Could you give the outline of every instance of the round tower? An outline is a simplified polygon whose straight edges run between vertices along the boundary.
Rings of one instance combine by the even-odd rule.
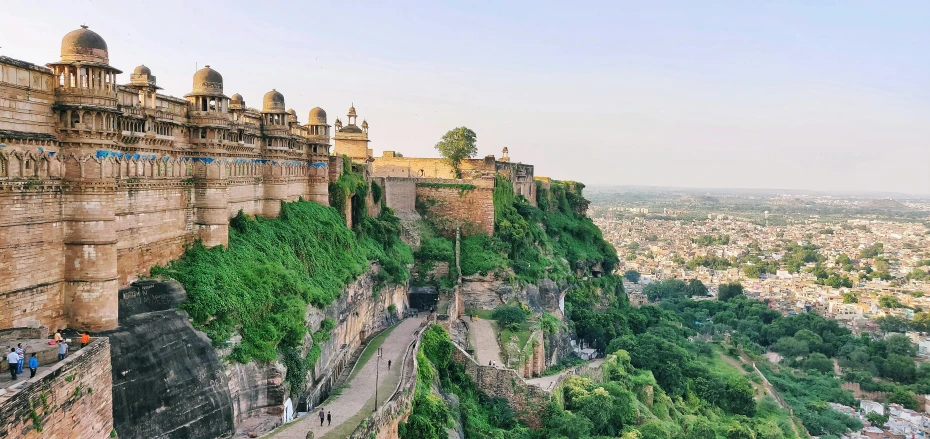
[[[62,192],[64,227],[64,303],[70,328],[97,332],[117,327],[118,301],[118,288],[115,203],[116,190],[115,165],[108,152],[119,135],[120,112],[117,107],[117,76],[121,71],[109,65],[108,47],[104,39],[84,25],[62,38],[60,61],[48,64],[56,77],[55,88],[61,156],[65,163],[63,178],[67,181]]]
[[[263,98],[262,115],[265,153],[271,157],[277,156],[287,161],[290,148],[290,131],[287,119],[291,116],[286,109],[284,95],[274,89],[265,94]],[[271,163],[265,165],[263,176],[264,197],[262,213],[267,217],[277,217],[280,212],[281,202],[288,199],[288,179],[284,172],[284,165]]]
[[[230,122],[229,105],[229,98],[223,94],[224,85],[222,75],[208,65],[194,73],[191,93],[185,95],[189,108],[189,119],[192,125],[190,143],[203,157],[193,157],[194,173],[194,193],[195,223],[198,229],[198,234],[204,245],[208,247],[228,244],[228,201],[226,173],[222,160],[225,155]]]

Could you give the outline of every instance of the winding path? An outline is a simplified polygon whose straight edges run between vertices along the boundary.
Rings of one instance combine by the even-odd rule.
[[[529,379],[524,380],[529,384],[535,385],[548,392],[551,392],[554,385],[561,377],[569,373],[573,373],[575,369],[583,368],[584,369],[595,369],[600,367],[604,360],[603,358],[599,358],[582,365],[564,370],[556,374]]]
[[[377,355],[372,355],[364,365],[358,365],[353,377],[342,390],[341,394],[319,406],[315,407],[313,411],[267,436],[267,438],[282,439],[305,439],[308,432],[313,431],[314,437],[319,438],[334,430],[351,432],[357,425],[341,425],[347,422],[365,418],[355,416],[360,414],[369,415],[373,409],[376,384],[376,368],[378,364]],[[381,345],[383,356],[380,362],[380,373],[378,381],[380,385],[379,403],[383,403],[392,393],[399,377],[401,362],[406,348],[415,338],[415,332],[420,326],[422,318],[408,318],[399,324],[387,337]],[[319,426],[319,412],[321,408],[332,413],[332,425]],[[387,360],[392,361],[391,370],[387,370]]]
[[[503,365],[501,358],[499,345],[495,335],[493,324],[490,320],[477,318],[472,322],[470,322],[469,335],[471,338],[471,342],[475,350],[477,361],[480,365],[485,365],[494,360],[499,367]]]

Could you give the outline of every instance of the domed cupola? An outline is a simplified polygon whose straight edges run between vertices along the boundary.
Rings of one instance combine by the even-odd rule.
[[[262,112],[275,113],[285,113],[285,102],[283,94],[282,94],[274,89],[265,94],[263,100],[263,107]]]
[[[98,34],[92,31],[87,26],[82,25],[80,29],[75,30],[66,34],[62,40],[61,47],[61,62],[65,63],[72,62],[87,62],[108,65],[109,61],[107,44],[103,38]]]
[[[236,93],[230,99],[229,105],[230,109],[245,109],[245,103],[243,98],[240,94]]]
[[[287,121],[290,123],[297,123],[298,121],[297,115],[295,110],[293,109],[288,109],[287,112],[288,116],[287,117]]]
[[[134,69],[133,73],[130,76],[130,84],[137,87],[143,88],[147,88],[151,87],[157,89],[161,88],[156,86],[156,77],[152,73],[151,69],[144,65],[140,65]]]
[[[223,78],[221,74],[208,65],[197,71],[193,77],[193,89],[190,95],[209,96],[223,96]]]
[[[308,117],[308,124],[315,125],[325,125],[327,122],[327,114],[321,107],[315,107],[310,110]]]

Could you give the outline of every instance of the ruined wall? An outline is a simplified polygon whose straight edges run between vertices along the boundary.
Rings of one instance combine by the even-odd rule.
[[[456,344],[452,354],[452,361],[464,365],[466,374],[474,381],[479,389],[487,394],[501,397],[506,399],[514,410],[516,416],[530,428],[537,429],[542,426],[542,417],[549,400],[549,395],[537,386],[528,384],[514,370],[476,364],[472,357],[459,347]]]
[[[457,227],[462,227],[465,234],[482,233],[493,236],[494,227],[493,180],[456,180],[434,179],[418,179],[416,186],[416,202],[417,210],[427,218],[442,233],[453,233]],[[461,185],[473,185],[475,188],[465,188]]]
[[[96,338],[91,344],[75,352],[64,360],[48,368],[41,367],[35,378],[26,380],[10,389],[16,392],[7,399],[0,397],[0,439],[43,439],[47,438],[66,439],[107,438],[113,428],[112,409],[110,347],[108,338]]]
[[[416,183],[417,179],[409,178],[400,178],[387,177],[378,179],[384,190],[385,205],[398,213],[405,212],[415,212],[416,188]]]

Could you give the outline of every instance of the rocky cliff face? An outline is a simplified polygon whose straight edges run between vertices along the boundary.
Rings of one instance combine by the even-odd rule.
[[[207,337],[192,327],[185,313],[174,308],[186,298],[184,290],[175,282],[140,281],[120,291],[120,327],[106,334],[110,338],[112,364],[114,427],[121,438],[157,438],[188,439],[229,437],[233,430],[232,407],[222,364]]]
[[[498,279],[492,275],[486,276],[475,275],[463,278],[461,290],[465,308],[492,309],[511,300],[517,300],[527,304],[533,311],[539,313],[543,311],[561,315],[560,304],[565,288],[548,279],[541,279],[538,285],[533,284],[523,285],[512,284],[508,279]]]
[[[347,367],[352,353],[370,336],[393,322],[390,306],[398,313],[407,309],[407,289],[402,286],[376,288],[373,280],[377,267],[348,286],[340,299],[323,310],[308,307],[306,318],[309,331],[304,344],[304,353],[310,352],[314,342],[309,334],[319,329],[324,319],[331,318],[337,323],[329,340],[321,343],[321,354],[313,370],[308,371],[305,389],[289,389],[286,381],[287,369],[281,364],[228,364],[221,359],[229,350],[214,350],[207,336],[191,327],[187,314],[176,307],[187,298],[183,288],[176,282],[139,281],[120,291],[120,327],[108,333],[112,343],[114,425],[121,439],[190,439],[231,437],[237,430],[262,431],[280,424],[290,395],[300,394],[299,400],[290,402],[295,411],[314,406],[329,394],[336,377]]]

